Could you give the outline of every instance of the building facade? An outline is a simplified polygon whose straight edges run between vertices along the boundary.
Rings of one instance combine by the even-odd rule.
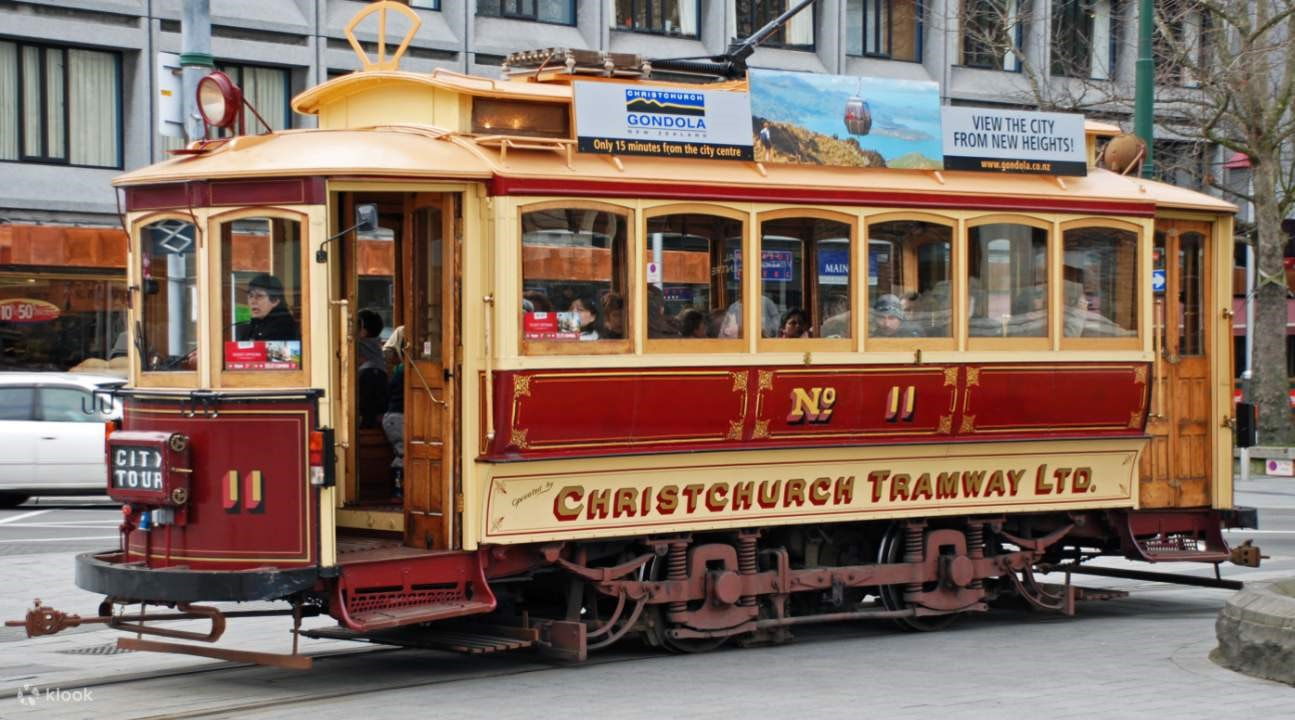
[[[181,51],[182,0],[5,0],[0,3],[0,369],[103,369],[124,353],[125,245],[111,179],[117,173],[164,159],[181,144],[175,123],[161,116],[170,92],[166,75],[178,73],[174,56]],[[811,72],[935,81],[946,103],[1072,106],[1096,85],[1133,86],[1136,2],[1121,0],[819,0],[772,35],[749,61],[752,66]],[[647,58],[708,56],[723,52],[732,37],[750,34],[790,6],[783,0],[405,0],[423,20],[401,67],[416,72],[442,68],[497,77],[509,52],[540,47],[570,47],[639,54]],[[366,3],[352,0],[210,0],[213,56],[273,129],[309,127],[314,119],[291,114],[290,97],[319,82],[359,68],[343,29]],[[1164,150],[1188,157],[1170,172],[1202,175],[1217,153],[1190,143],[1166,143]],[[1161,81],[1190,82],[1190,77],[1162,75]]]

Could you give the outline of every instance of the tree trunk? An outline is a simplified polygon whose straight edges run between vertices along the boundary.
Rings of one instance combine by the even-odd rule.
[[[1295,446],[1295,427],[1290,406],[1286,354],[1287,291],[1282,260],[1287,239],[1281,227],[1281,214],[1277,199],[1277,173],[1280,169],[1279,153],[1273,152],[1270,160],[1266,157],[1254,167],[1254,206],[1257,223],[1257,266],[1255,315],[1253,319],[1254,351],[1253,396],[1259,412],[1258,432],[1260,444],[1272,446]]]

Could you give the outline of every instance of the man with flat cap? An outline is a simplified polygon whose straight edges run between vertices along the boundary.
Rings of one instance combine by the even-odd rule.
[[[276,276],[263,273],[252,278],[247,287],[247,302],[251,315],[251,319],[236,326],[236,340],[241,341],[253,341],[260,340],[283,341],[300,340],[300,331],[298,325],[287,306],[282,283]]]
[[[907,317],[899,297],[893,294],[882,294],[873,304],[872,310],[874,321],[871,336],[876,337],[921,337],[921,332],[906,321]]]

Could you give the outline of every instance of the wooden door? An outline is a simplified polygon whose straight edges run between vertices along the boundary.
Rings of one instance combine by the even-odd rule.
[[[454,488],[455,364],[457,338],[456,313],[456,243],[454,233],[454,196],[439,194],[415,194],[407,198],[404,289],[406,333],[405,364],[405,438],[404,487],[405,545],[444,550],[455,546]]]
[[[1209,472],[1211,465],[1208,417],[1210,404],[1209,358],[1213,329],[1209,321],[1210,293],[1210,227],[1207,223],[1159,220],[1156,227],[1153,268],[1164,273],[1165,290],[1156,293],[1153,330],[1157,335],[1158,352],[1151,405],[1152,417],[1147,426],[1152,440],[1141,466],[1141,503],[1143,507],[1195,507],[1207,505],[1210,499]]]

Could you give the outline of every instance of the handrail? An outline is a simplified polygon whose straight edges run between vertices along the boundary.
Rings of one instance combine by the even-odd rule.
[[[495,298],[493,294],[483,296],[483,301],[486,306],[483,325],[485,390],[486,438],[487,445],[493,442],[495,435],[493,412],[492,325],[494,302]]]

